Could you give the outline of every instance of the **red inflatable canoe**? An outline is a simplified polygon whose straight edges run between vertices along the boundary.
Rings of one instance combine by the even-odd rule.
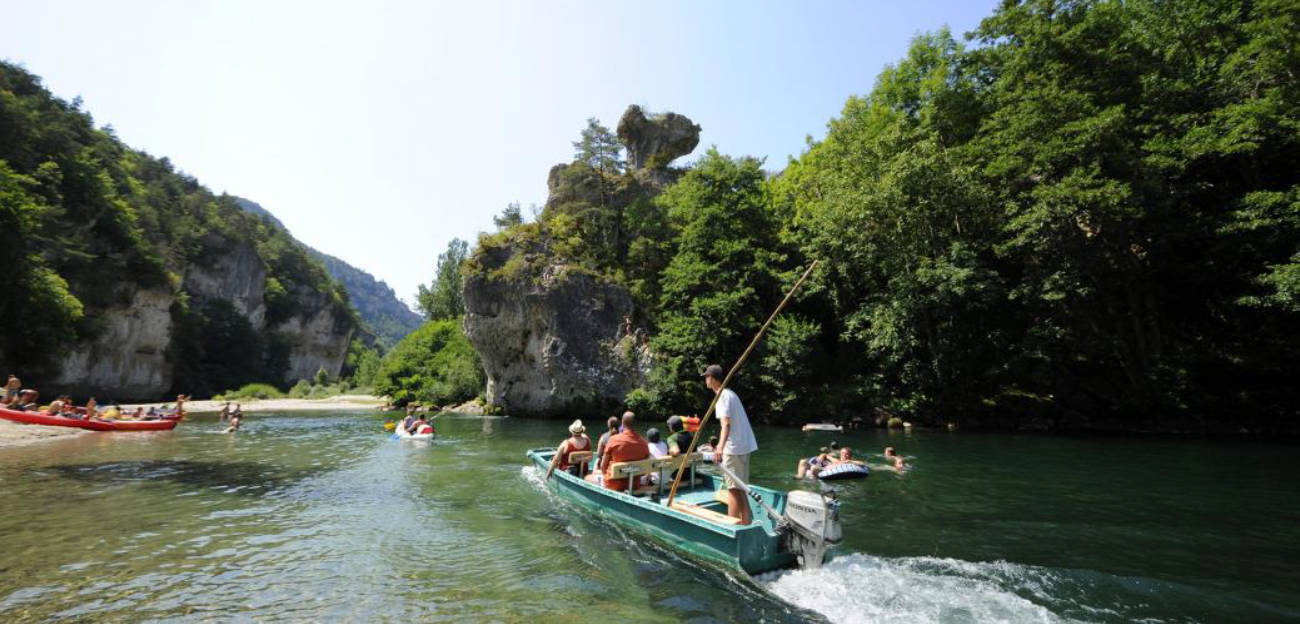
[[[0,407],[0,418],[21,423],[57,426],[74,427],[98,431],[138,431],[169,430],[175,428],[179,421],[175,419],[152,420],[148,421],[118,420],[107,421],[101,420],[86,420],[74,419],[51,415],[43,412],[16,411]]]

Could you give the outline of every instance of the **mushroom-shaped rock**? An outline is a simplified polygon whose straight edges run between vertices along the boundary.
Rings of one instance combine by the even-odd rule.
[[[622,116],[617,127],[617,135],[627,149],[629,166],[633,169],[664,169],[674,159],[692,152],[699,143],[700,126],[693,123],[688,117],[671,112],[652,115],[648,117],[638,105],[630,105]]]

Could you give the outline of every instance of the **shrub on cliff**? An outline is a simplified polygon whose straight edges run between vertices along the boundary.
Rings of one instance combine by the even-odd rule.
[[[478,356],[464,335],[458,318],[429,322],[402,340],[383,358],[375,375],[374,386],[376,394],[389,396],[394,403],[401,405],[412,402],[439,405],[471,399],[479,394],[485,381]]]

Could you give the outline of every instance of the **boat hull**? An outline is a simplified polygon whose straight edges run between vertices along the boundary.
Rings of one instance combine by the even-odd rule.
[[[98,431],[146,431],[169,430],[175,428],[179,421],[175,419],[171,419],[144,421],[110,421],[74,419],[56,416],[40,412],[17,411],[4,408],[0,408],[0,418],[20,423],[70,427]]]
[[[602,516],[656,538],[671,547],[722,566],[752,574],[795,565],[796,557],[783,549],[781,536],[775,530],[772,521],[755,508],[754,515],[760,522],[743,527],[713,522],[666,507],[659,497],[638,497],[607,489],[564,472],[556,471],[548,482],[548,486],[566,498]],[[712,502],[719,478],[706,474],[707,483],[690,491],[679,491],[678,500],[701,503]],[[536,449],[526,453],[536,466],[545,472],[555,449]],[[755,487],[766,501],[780,513],[784,507],[785,493]]]

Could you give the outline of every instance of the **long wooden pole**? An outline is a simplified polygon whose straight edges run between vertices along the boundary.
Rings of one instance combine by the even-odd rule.
[[[814,260],[761,327],[747,348],[735,363],[727,374],[718,390],[715,394],[693,437],[688,449],[684,454],[687,458],[693,453],[709,419],[715,410],[718,399],[733,377],[756,347],[775,319],[789,302],[802,284],[817,265],[818,261]],[[671,506],[685,470],[678,470],[665,506]],[[721,457],[721,449],[715,449],[715,458]]]

